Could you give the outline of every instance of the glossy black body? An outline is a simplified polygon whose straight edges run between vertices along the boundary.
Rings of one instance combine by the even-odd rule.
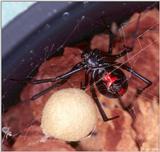
[[[108,97],[113,98],[117,98],[123,95],[124,94],[119,94],[118,91],[122,89],[127,90],[128,84],[127,79],[125,75],[121,70],[114,66],[115,62],[115,61],[114,57],[108,57],[107,54],[102,53],[102,51],[95,49],[96,50],[91,50],[84,53],[83,52],[82,58],[84,66],[85,64],[85,69],[87,73],[92,73],[90,74],[96,85],[99,91],[99,92]],[[107,86],[103,79],[104,76],[110,74],[118,79],[109,87]]]

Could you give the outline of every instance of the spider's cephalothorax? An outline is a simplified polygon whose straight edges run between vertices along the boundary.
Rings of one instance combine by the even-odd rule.
[[[101,51],[100,51],[97,49],[93,50],[87,51],[86,52],[82,54],[82,58],[84,61],[84,63],[87,69],[90,70],[94,70],[92,69],[102,65],[105,61],[104,58],[104,56],[102,56]]]

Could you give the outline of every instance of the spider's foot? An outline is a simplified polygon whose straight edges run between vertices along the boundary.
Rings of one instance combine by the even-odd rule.
[[[82,90],[85,90],[86,88],[84,84],[83,83],[82,81],[80,87]]]
[[[104,121],[108,121],[116,119],[120,117],[121,116],[114,116],[114,117],[103,119]]]
[[[122,46],[127,50],[124,50],[128,53],[132,51],[133,49],[134,48],[124,45]]]
[[[143,91],[143,89],[137,89],[136,91],[136,95],[139,96]]]

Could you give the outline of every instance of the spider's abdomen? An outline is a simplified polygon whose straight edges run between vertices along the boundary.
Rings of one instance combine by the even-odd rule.
[[[113,98],[117,98],[124,95],[126,92],[128,87],[128,83],[125,75],[120,69],[114,69],[114,67],[113,67],[109,69],[108,69],[97,77],[101,77],[101,79],[96,85],[98,89],[100,92],[101,93],[106,96],[109,97]]]

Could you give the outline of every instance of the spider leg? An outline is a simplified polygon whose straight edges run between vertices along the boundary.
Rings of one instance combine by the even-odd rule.
[[[112,54],[113,43],[114,39],[114,35],[109,28],[109,45],[107,54]]]
[[[68,80],[66,79],[62,79],[64,80],[59,80],[61,81],[57,82],[46,89],[43,90],[36,94],[32,96],[29,100],[35,100],[44,95],[53,89],[60,86],[66,82]]]
[[[132,35],[132,39],[133,39],[130,46],[123,45],[124,49],[118,54],[113,55],[109,54],[105,55],[108,57],[112,59],[112,61],[114,61],[124,56],[128,53],[132,52],[136,41],[136,38],[137,36],[140,23],[140,21],[141,13],[138,17],[137,22],[135,28],[136,29],[133,33]]]
[[[133,75],[141,80],[146,83],[146,84],[147,85],[142,88],[137,89],[137,95],[139,95],[147,88],[152,84],[152,82],[138,73],[135,71],[130,67],[125,64],[121,65],[120,63],[122,69],[123,69],[129,72]]]
[[[129,105],[126,106],[123,101],[121,97],[118,98],[120,104],[124,110],[125,110],[130,114],[133,119],[137,118],[136,117],[136,116],[133,105],[132,104],[132,100]]]
[[[60,86],[66,82],[69,78],[70,76],[79,71],[83,69],[83,66],[80,66],[79,64],[75,66],[70,70],[70,71],[63,75],[55,78],[58,78],[56,79],[54,84],[53,84],[49,87],[48,88],[43,90],[36,94],[32,96],[29,100],[35,100],[43,95],[47,93],[53,89]]]
[[[125,64],[121,65],[121,64],[118,65],[122,67],[121,68],[129,72],[141,80],[147,84],[142,88],[138,88],[134,97],[128,106],[125,106],[123,103],[122,99],[120,97],[119,100],[121,105],[124,109],[130,113],[133,118],[137,117],[135,115],[134,108],[132,104],[132,101],[136,100],[136,98],[138,98],[141,93],[152,84],[152,82],[135,71],[130,67]]]
[[[110,55],[112,54],[113,43],[114,39],[115,36],[111,30],[111,25],[109,26],[107,26],[107,24],[103,17],[101,17],[101,19],[105,27],[105,29],[107,33],[108,35],[109,33],[109,45],[107,50],[108,50],[107,54]]]
[[[128,53],[132,51],[133,51],[133,47],[130,47],[124,46],[124,49],[119,53],[114,55],[106,54],[107,59],[108,58],[109,58],[113,59],[111,60],[114,61],[124,56]]]
[[[32,81],[32,78],[27,78],[23,80],[10,79],[10,80],[18,82],[28,82],[34,84],[46,83],[51,82],[56,82],[56,81],[64,79],[79,71],[83,69],[84,67],[82,63],[79,63],[77,64],[70,70],[64,74],[53,78],[41,79],[38,80],[34,79]]]
[[[89,76],[87,70],[85,73],[85,79],[84,84],[82,81],[81,84],[81,89],[84,90],[85,90],[87,86],[89,83]]]
[[[109,118],[107,116],[101,105],[97,96],[96,91],[94,87],[94,82],[93,77],[91,77],[90,84],[90,91],[92,94],[92,96],[95,102],[100,113],[102,117],[103,121],[107,121],[115,119],[119,117],[120,116],[117,116]]]

